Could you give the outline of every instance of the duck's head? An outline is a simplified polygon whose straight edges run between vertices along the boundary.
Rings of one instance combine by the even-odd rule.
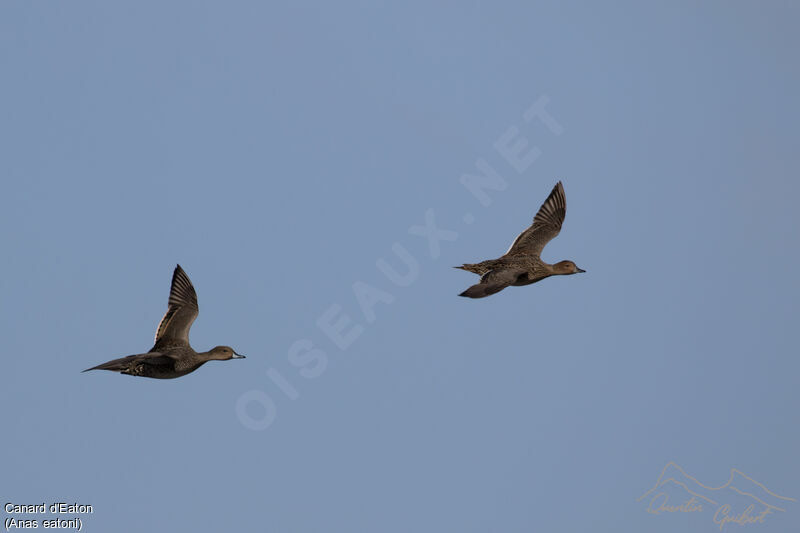
[[[556,274],[565,275],[580,273],[584,273],[586,270],[581,269],[573,262],[568,260],[564,260],[557,263],[553,265],[553,269]]]
[[[209,358],[211,360],[228,360],[232,359],[245,358],[245,356],[240,354],[236,353],[234,349],[228,346],[217,346],[208,352]]]

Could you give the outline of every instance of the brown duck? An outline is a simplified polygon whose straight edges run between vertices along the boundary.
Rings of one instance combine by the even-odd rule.
[[[519,235],[505,254],[498,259],[488,260],[475,264],[466,264],[456,267],[480,275],[481,279],[479,283],[472,286],[459,295],[472,298],[482,298],[498,292],[509,286],[519,286],[528,285],[554,275],[566,275],[586,272],[576,266],[574,262],[566,260],[551,265],[541,260],[540,255],[545,245],[559,234],[566,212],[566,202],[563,184],[559,181],[534,217],[532,225]]]
[[[177,264],[173,274],[170,294],[168,302],[168,309],[158,326],[153,347],[148,353],[129,356],[109,361],[83,371],[99,369],[114,371],[129,375],[165,379],[181,377],[195,370],[209,360],[226,360],[246,357],[238,354],[229,346],[218,346],[207,352],[196,353],[190,346],[188,336],[190,328],[199,313],[196,292],[184,270]]]

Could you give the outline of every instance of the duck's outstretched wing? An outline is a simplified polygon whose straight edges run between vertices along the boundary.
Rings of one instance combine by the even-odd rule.
[[[504,269],[500,270],[492,270],[483,275],[479,283],[471,286],[458,296],[473,298],[482,298],[496,293],[511,285],[517,281],[519,277],[526,274],[526,270],[516,269]]]
[[[559,234],[566,212],[566,202],[563,184],[559,180],[535,216],[532,225],[520,234],[513,243],[505,255],[534,255],[539,256],[547,243]]]
[[[189,278],[180,265],[177,265],[173,274],[170,294],[168,302],[168,309],[158,326],[155,338],[155,346],[167,344],[189,344],[189,331],[199,312],[196,292]]]

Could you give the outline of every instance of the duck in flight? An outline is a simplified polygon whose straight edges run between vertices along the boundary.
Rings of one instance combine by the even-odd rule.
[[[208,361],[236,359],[245,357],[227,346],[218,346],[207,352],[197,353],[189,344],[189,330],[199,312],[196,292],[191,282],[181,266],[177,265],[173,274],[167,312],[158,325],[153,348],[147,353],[129,356],[109,361],[83,371],[99,369],[113,371],[129,375],[165,379],[181,377],[195,370]]]
[[[566,202],[563,184],[559,181],[534,217],[532,225],[521,233],[515,240],[507,252],[501,258],[454,267],[481,275],[480,282],[468,288],[459,295],[471,298],[482,298],[496,293],[508,286],[519,286],[528,285],[554,275],[567,275],[586,272],[568,259],[551,265],[541,260],[540,255],[545,245],[559,234],[566,212]]]

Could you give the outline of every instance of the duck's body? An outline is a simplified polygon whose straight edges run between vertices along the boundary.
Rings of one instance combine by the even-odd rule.
[[[475,264],[465,264],[456,268],[462,269],[483,276],[492,271],[509,271],[521,272],[511,285],[518,286],[531,284],[555,274],[553,265],[548,264],[541,260],[538,256],[530,255],[524,256],[505,256],[495,259],[483,261]]]
[[[84,371],[99,369],[114,371],[129,375],[162,379],[177,378],[192,372],[209,360],[225,360],[245,357],[226,346],[218,346],[207,352],[197,352],[190,346],[188,338],[189,329],[199,312],[196,293],[188,277],[179,264],[173,274],[168,309],[158,326],[154,345],[149,352],[115,359],[88,369]]]
[[[101,369],[114,371],[129,375],[162,379],[168,379],[180,377],[194,371],[210,359],[207,354],[196,353],[191,347],[177,346],[160,352],[152,351],[147,353],[128,356],[107,362],[87,370]]]
[[[535,216],[533,224],[519,235],[506,253],[499,258],[455,267],[480,275],[481,281],[459,295],[472,298],[481,298],[498,292],[508,286],[522,286],[532,284],[554,275],[565,275],[584,272],[571,261],[564,261],[554,264],[545,263],[540,256],[542,250],[547,243],[558,235],[565,216],[566,202],[562,183],[558,182]]]

